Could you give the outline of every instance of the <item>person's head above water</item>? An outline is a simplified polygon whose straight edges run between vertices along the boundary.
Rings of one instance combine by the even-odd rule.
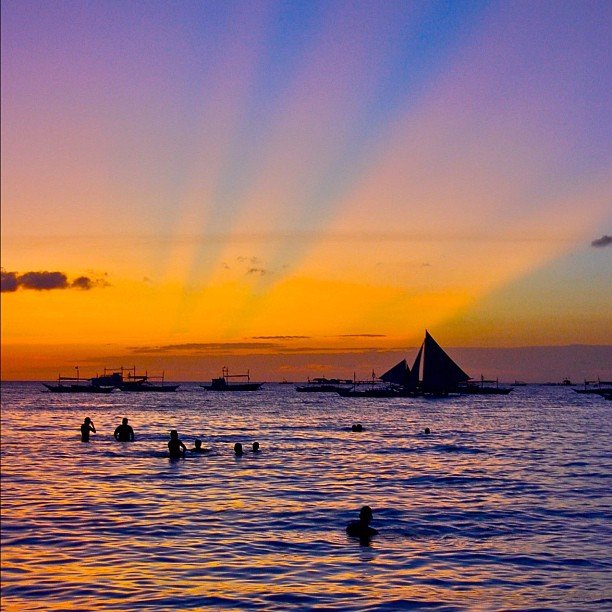
[[[241,443],[237,442],[234,446],[234,451],[236,455],[242,455],[243,453],[243,448]]]
[[[255,452],[259,452],[259,443],[257,442],[253,442],[252,447],[252,451]]]
[[[430,434],[430,428],[426,427],[424,430],[425,435],[426,434]]]
[[[194,445],[197,449],[201,448],[202,442],[200,439],[195,439],[194,441]]]
[[[84,423],[89,424],[91,421],[90,417],[86,417],[85,416]]]
[[[176,430],[171,430],[170,432],[170,436],[173,440],[174,439],[178,438],[178,431]]]
[[[124,417],[122,420],[122,424],[125,425],[129,424],[128,423],[128,418]]]
[[[361,423],[355,423],[357,424],[353,424],[351,430],[354,432],[359,432],[363,431],[363,427]]]
[[[367,525],[372,521],[373,516],[373,512],[371,508],[371,507],[366,505],[361,508],[359,515],[359,520]]]

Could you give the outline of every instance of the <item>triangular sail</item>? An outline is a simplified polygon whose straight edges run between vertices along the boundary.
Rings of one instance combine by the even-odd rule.
[[[424,392],[439,393],[447,393],[456,389],[460,383],[466,383],[470,378],[446,353],[437,343],[426,330],[424,345],[423,370],[423,376],[422,387]]]
[[[407,385],[410,373],[406,360],[404,359],[379,377],[379,378],[385,382],[405,386]]]
[[[419,375],[421,359],[423,348],[423,343],[419,349],[418,353],[408,377],[408,382],[407,386],[409,390],[414,391],[417,389],[419,382]]]

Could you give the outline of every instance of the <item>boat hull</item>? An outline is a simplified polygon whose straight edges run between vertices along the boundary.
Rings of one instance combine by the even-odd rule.
[[[228,392],[241,391],[256,391],[260,389],[263,385],[263,383],[238,383],[236,384],[216,385],[199,385],[203,388],[210,391]]]
[[[42,384],[47,388],[49,392],[56,393],[103,393],[105,394],[113,392],[116,388],[112,387],[85,386],[75,385],[52,385],[44,383]]]

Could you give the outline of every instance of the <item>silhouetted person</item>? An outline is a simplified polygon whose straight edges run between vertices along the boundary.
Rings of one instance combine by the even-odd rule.
[[[242,456],[243,454],[243,448],[241,443],[235,443],[234,447],[234,451],[236,456]]]
[[[378,533],[376,529],[371,528],[369,525],[373,517],[373,513],[370,506],[363,506],[360,511],[359,520],[352,521],[346,526],[346,531],[349,536],[358,537],[363,541],[368,541],[370,537]]]
[[[202,448],[202,441],[199,439],[195,439],[194,442],[194,448],[190,449],[191,452],[198,453],[205,453],[210,451],[210,449],[206,448]]]
[[[259,443],[257,442],[253,442],[252,447],[252,451],[253,453],[257,453],[260,452]]]
[[[363,430],[363,426],[359,423],[355,424],[353,424],[351,430],[354,432],[362,432]]]
[[[180,458],[184,456],[186,450],[187,450],[183,442],[179,439],[177,430],[170,430],[170,439],[168,443],[168,446],[170,458]]]
[[[424,432],[427,436],[428,435],[432,432],[430,432],[430,428],[426,427],[424,430]]]
[[[90,432],[96,433],[96,430],[92,420],[88,417],[86,417],[80,429],[81,429],[82,442],[90,442]]]
[[[123,442],[134,441],[134,431],[132,427],[128,423],[128,418],[122,418],[122,424],[117,427],[114,432],[114,438],[118,441]]]

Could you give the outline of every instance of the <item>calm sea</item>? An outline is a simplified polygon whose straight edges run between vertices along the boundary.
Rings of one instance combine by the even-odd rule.
[[[612,609],[611,523],[612,403],[561,387],[519,386],[509,396],[442,399],[351,399],[329,394],[299,394],[292,385],[269,385],[254,393],[213,393],[188,383],[172,394],[55,395],[35,383],[3,383],[1,436],[2,482],[2,610],[386,610],[599,610]],[[345,526],[365,503],[371,505],[378,534],[368,546],[346,536]],[[213,452],[170,462],[166,454],[169,429],[176,429],[189,448],[198,436]],[[136,431],[135,443],[115,443],[111,433],[125,415]],[[90,444],[80,443],[79,427],[86,415],[92,418],[97,429]],[[235,458],[232,445],[239,440],[247,447],[257,440],[263,451]],[[350,432],[355,422],[363,423],[363,433]]]

